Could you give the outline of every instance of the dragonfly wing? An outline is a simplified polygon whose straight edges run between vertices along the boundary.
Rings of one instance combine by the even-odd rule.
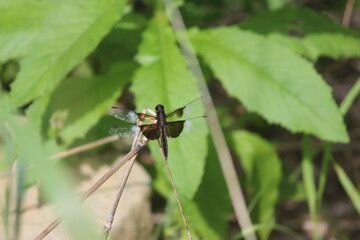
[[[181,134],[182,136],[191,133],[200,131],[206,128],[207,124],[206,122],[206,118],[203,116],[198,116],[200,117],[196,117],[185,120],[174,121],[172,122],[167,122],[166,131],[167,138],[168,137],[173,138],[177,137]]]
[[[121,109],[116,107],[111,107],[109,110],[109,114],[120,120],[130,123],[137,123],[137,120],[143,121],[148,120],[152,121],[156,120],[156,117],[155,116],[143,113],[137,113],[133,111],[125,109]]]
[[[145,124],[140,126],[140,131],[141,129],[142,134],[150,140],[156,140],[160,138],[160,132],[159,128],[157,124]]]
[[[132,125],[128,124],[130,125],[122,125],[114,126],[109,130],[109,134],[114,135],[118,135],[122,137],[131,137],[135,135],[139,129],[137,125]]]
[[[165,130],[166,136],[171,138],[175,138],[179,136],[183,130],[185,121],[183,120],[178,120],[180,121],[168,122],[167,123]]]
[[[116,107],[111,107],[109,110],[109,114],[120,120],[130,123],[137,123],[138,118],[138,114],[136,112],[125,109],[121,109]]]
[[[166,115],[167,116],[167,120],[169,121],[177,119],[183,119],[192,118],[197,116],[204,115],[204,110],[202,102],[202,97],[201,97],[194,100],[187,104],[183,107],[175,110]]]

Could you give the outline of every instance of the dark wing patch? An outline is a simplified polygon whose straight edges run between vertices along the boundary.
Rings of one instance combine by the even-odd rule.
[[[175,138],[179,136],[183,130],[185,121],[183,120],[179,120],[181,121],[167,122],[165,129],[166,136],[171,138]]]
[[[150,140],[156,140],[160,138],[160,133],[159,128],[157,124],[145,124],[140,126],[140,129],[144,136],[148,138]]]
[[[180,118],[182,117],[184,112],[185,106],[181,108],[179,108],[166,115],[167,118]]]
[[[178,120],[178,119],[183,120],[188,118],[192,118],[197,116],[204,115],[204,110],[202,102],[203,98],[204,97],[201,97],[194,100],[187,104],[183,107],[175,110],[166,115],[167,119],[167,121],[171,121]]]

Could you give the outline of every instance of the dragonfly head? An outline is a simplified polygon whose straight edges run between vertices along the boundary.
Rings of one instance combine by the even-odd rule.
[[[164,106],[160,104],[158,104],[155,108],[156,112],[159,112],[164,111]]]

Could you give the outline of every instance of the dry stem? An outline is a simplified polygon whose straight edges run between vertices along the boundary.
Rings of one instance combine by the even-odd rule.
[[[139,144],[134,147],[128,154],[115,164],[112,166],[110,170],[106,173],[91,187],[85,192],[81,198],[81,202],[87,199],[93,193],[105,182],[126,162],[138,154],[139,150],[145,146],[145,144],[141,145]],[[60,217],[55,220],[46,228],[34,239],[36,240],[40,240],[42,239],[58,226],[61,221]]]

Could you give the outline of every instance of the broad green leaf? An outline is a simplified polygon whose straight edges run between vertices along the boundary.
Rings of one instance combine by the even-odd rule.
[[[303,132],[313,134],[322,139],[337,142],[348,142],[348,136],[340,112],[331,95],[331,90],[325,83],[309,62],[296,55],[286,48],[268,41],[259,35],[231,27],[224,27],[219,29],[191,32],[192,40],[198,53],[204,58],[230,95],[241,101],[249,111],[253,111],[261,115],[271,123],[279,124],[293,132]]]
[[[259,15],[252,18],[240,25],[242,29],[254,31],[268,36],[269,40],[288,47],[294,51],[307,57],[313,60],[317,60],[321,56],[328,56],[336,59],[342,57],[356,57],[360,56],[360,33],[342,26],[326,16],[315,12],[309,9],[301,7],[289,7],[280,10]]]
[[[201,184],[193,199],[181,198],[182,205],[192,234],[194,239],[226,239],[227,234],[226,230],[229,217],[232,212],[232,208],[227,189],[215,150],[213,146],[209,145],[209,152],[207,156],[204,176]],[[165,197],[174,194],[168,192],[173,190],[168,182],[168,178],[164,172],[160,171],[156,176],[153,183],[157,191]],[[182,236],[186,236],[186,231],[183,225],[183,221],[179,212],[175,197],[167,204],[172,204],[171,208],[176,209],[169,213],[176,216],[169,216],[178,222],[175,231],[181,230],[183,232]]]
[[[232,209],[228,191],[225,182],[214,148],[209,146],[210,150],[206,161],[205,175],[197,193],[192,201],[184,199],[184,207],[190,222],[192,229],[200,235],[204,239],[226,239],[227,231],[226,232],[229,217],[232,212]]]
[[[290,1],[288,0],[266,0],[268,7],[271,10],[273,10],[281,8]]]
[[[291,37],[278,34],[270,34],[268,37],[269,40],[275,43],[288,47],[297,53],[305,56],[315,61],[321,56],[325,56],[337,59],[341,57],[360,57],[360,38],[357,38],[337,33],[319,33],[317,34],[310,34],[306,37],[302,39],[298,38]]]
[[[109,67],[112,62],[122,61],[126,61],[134,58],[138,49],[141,39],[141,34],[144,30],[147,24],[147,19],[142,15],[134,13],[128,13],[123,16],[121,20],[114,27],[108,35],[104,38],[99,46],[96,50],[92,55],[92,58],[97,59],[97,70],[100,72],[106,71]]]
[[[27,52],[29,48],[34,41],[40,30],[41,25],[48,13],[51,9],[51,5],[47,2],[43,1],[31,1],[20,0],[16,1],[0,1],[0,62],[4,62],[14,58],[18,58],[24,56]]]
[[[269,226],[275,224],[275,212],[276,206],[279,200],[280,192],[280,183],[282,175],[282,165],[274,147],[264,139],[255,134],[244,131],[238,131],[233,134],[233,138],[235,150],[241,159],[241,163],[246,173],[246,181],[247,187],[252,193],[253,198],[258,195],[258,201],[252,214],[256,218],[254,219],[257,223]],[[271,230],[270,228],[265,228],[260,230],[261,239],[267,239]]]
[[[121,15],[126,1],[124,0],[111,0],[107,1],[89,0],[79,0],[73,1],[68,0],[64,1],[51,1],[53,7],[41,24],[41,29],[27,56],[20,63],[21,70],[16,80],[12,85],[12,96],[16,105],[20,106],[52,90],[56,85],[73,67],[84,59],[96,46],[100,41],[108,32]]]
[[[24,167],[31,168],[30,173],[36,175],[41,183],[43,193],[45,198],[54,204],[57,212],[62,215],[65,226],[71,233],[73,239],[97,239],[97,235],[93,230],[91,223],[86,215],[83,211],[75,195],[71,190],[71,184],[69,176],[65,173],[63,167],[53,161],[49,161],[48,158],[52,152],[49,148],[50,145],[43,143],[40,135],[30,122],[22,119],[18,116],[6,112],[2,102],[0,102],[0,125],[4,126],[16,143],[16,148],[19,161],[23,161]]]
[[[329,33],[341,33],[359,38],[359,33],[353,30],[344,27],[322,14],[320,14],[308,8],[294,6],[290,6],[276,11],[260,14],[240,24],[241,29],[249,30],[266,35],[275,32],[285,34],[293,34],[301,37],[304,34]]]
[[[142,66],[136,73],[131,88],[136,97],[135,101],[138,112],[145,108],[150,108],[154,109],[157,104],[163,104],[168,113],[171,110],[181,107],[198,97],[195,84],[185,65],[183,58],[176,44],[175,38],[166,18],[166,14],[162,12],[157,12],[143,35],[143,39],[136,58]],[[192,198],[196,192],[200,184],[204,172],[205,160],[207,152],[206,135],[207,135],[206,126],[204,130],[174,139],[169,139],[169,157],[168,162],[173,173],[176,184],[180,193],[188,198]],[[155,153],[158,159],[157,164],[164,164],[159,153],[159,145],[155,141],[150,144],[152,152]],[[162,166],[164,170],[166,166]]]
[[[42,122],[43,130],[60,138],[68,145],[77,138],[83,137],[90,128],[94,126],[120,95],[123,89],[129,82],[136,67],[136,64],[132,62],[120,62],[112,65],[111,69],[108,74],[102,76],[98,76],[90,78],[72,78],[63,80],[51,95],[40,98],[33,104],[27,112],[29,118],[39,126]]]

